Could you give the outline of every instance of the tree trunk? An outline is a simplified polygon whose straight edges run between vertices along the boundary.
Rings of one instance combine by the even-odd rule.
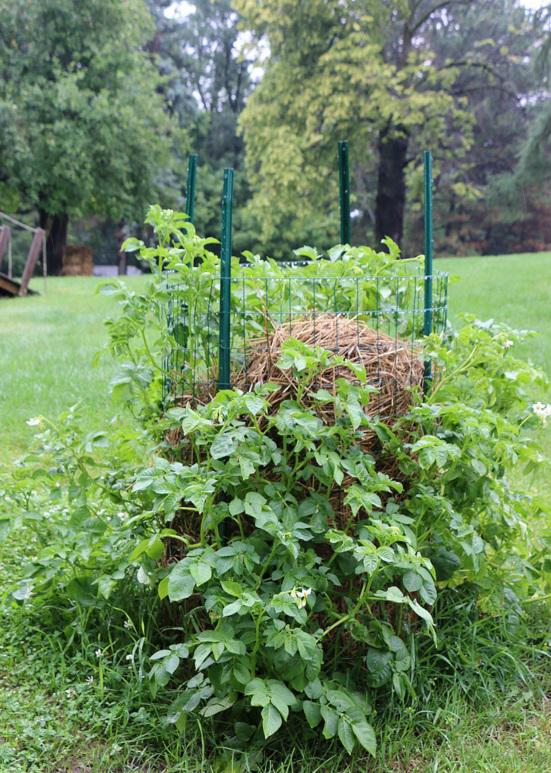
[[[123,219],[118,224],[115,233],[116,238],[119,248],[117,255],[117,265],[118,275],[127,275],[127,253],[120,248],[125,239],[125,224]]]
[[[403,233],[406,190],[405,176],[406,160],[409,137],[401,126],[392,126],[384,129],[380,132],[378,142],[379,159],[375,222],[376,239],[379,241],[386,236],[390,236],[394,241],[401,245]]]
[[[69,218],[67,214],[51,215],[42,210],[39,210],[39,221],[40,227],[46,231],[47,235],[46,245],[48,272],[51,275],[57,275],[61,274],[63,263],[63,256],[67,240],[67,235]]]

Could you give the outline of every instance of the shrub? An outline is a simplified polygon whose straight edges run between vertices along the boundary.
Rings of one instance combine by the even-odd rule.
[[[147,647],[154,647],[148,677],[153,695],[170,688],[175,694],[166,719],[183,730],[189,716],[214,717],[232,744],[251,746],[276,733],[284,722],[300,718],[328,739],[337,737],[349,753],[358,745],[375,755],[374,712],[386,695],[405,702],[416,698],[418,652],[438,647],[439,615],[447,617],[446,602],[461,588],[475,615],[498,615],[513,625],[523,613],[523,602],[541,591],[545,566],[541,539],[529,524],[538,514],[537,504],[511,484],[511,474],[541,464],[538,448],[525,430],[540,421],[530,405],[530,390],[542,377],[511,353],[522,334],[503,326],[471,319],[446,341],[435,335],[426,340],[426,355],[433,359],[438,376],[427,399],[417,398],[406,413],[390,425],[365,413],[373,389],[351,363],[356,382],[338,377],[334,393],[316,388],[316,374],[341,361],[336,355],[289,338],[283,344],[278,365],[298,386],[292,398],[273,406],[268,397],[275,386],[263,383],[247,394],[225,389],[204,405],[161,407],[163,362],[173,334],[165,330],[160,312],[168,292],[159,267],[167,265],[186,276],[197,254],[204,258],[204,273],[215,271],[216,259],[187,224],[173,233],[174,216],[156,212],[153,218],[163,240],[159,249],[139,247],[157,270],[141,296],[118,286],[123,313],[110,327],[112,350],[124,360],[113,391],[134,410],[140,397],[140,429],[117,421],[104,433],[81,436],[72,410],[56,424],[38,418],[37,446],[17,468],[9,485],[15,516],[4,519],[9,528],[30,526],[41,544],[11,595],[21,603],[66,605],[67,616],[75,606],[90,609],[90,624],[100,625],[108,613],[133,616],[139,606],[155,621]],[[315,406],[330,403],[335,422],[325,425]],[[377,440],[368,453],[362,443],[367,428]],[[366,249],[368,260],[384,260]],[[157,336],[148,332],[157,323]]]

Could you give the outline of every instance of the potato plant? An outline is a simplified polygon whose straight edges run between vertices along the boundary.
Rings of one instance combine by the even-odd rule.
[[[160,400],[164,358],[173,336],[159,321],[155,337],[143,327],[167,297],[166,281],[158,270],[142,294],[118,288],[123,312],[110,326],[112,350],[123,360],[114,384],[115,396],[141,418],[139,428],[116,421],[105,431],[83,437],[74,410],[55,423],[38,417],[36,447],[20,463],[9,482],[9,511],[0,523],[6,529],[36,529],[41,545],[10,592],[17,603],[65,605],[69,619],[75,608],[89,609],[91,617],[133,616],[138,607],[155,619],[156,634],[146,643],[151,654],[147,678],[153,695],[172,694],[166,720],[183,732],[190,716],[211,723],[228,744],[252,749],[292,721],[317,729],[326,740],[336,738],[350,754],[358,747],[376,754],[373,715],[386,696],[405,703],[416,696],[416,662],[420,646],[438,648],[437,598],[444,605],[450,589],[463,587],[481,615],[521,616],[524,601],[541,592],[545,582],[545,543],[527,523],[538,515],[538,504],[511,484],[511,474],[543,464],[540,454],[527,430],[541,420],[531,406],[530,389],[542,378],[531,366],[514,358],[514,346],[523,335],[503,326],[471,319],[446,341],[436,334],[426,341],[426,355],[433,359],[436,377],[431,392],[392,424],[368,417],[364,410],[374,392],[357,366],[349,365],[357,383],[338,378],[334,393],[316,387],[316,374],[339,358],[332,353],[287,339],[277,364],[297,382],[296,395],[273,408],[268,398],[274,385],[262,384],[247,394],[225,389],[204,405],[162,407]],[[217,262],[189,227],[174,233],[174,214],[152,213],[161,238],[161,248],[139,248],[159,267],[174,259],[173,249],[184,250],[186,262],[203,255],[207,273]],[[336,422],[327,426],[315,409],[331,401]],[[334,262],[324,261],[315,270],[335,271]]]

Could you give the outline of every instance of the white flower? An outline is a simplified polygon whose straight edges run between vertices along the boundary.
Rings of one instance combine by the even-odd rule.
[[[71,698],[75,696],[76,694],[76,692],[74,688],[69,688],[65,690],[65,693],[68,698]]]
[[[102,650],[98,648],[97,650],[96,648],[95,654],[97,658],[101,658],[103,655]]]
[[[503,347],[504,349],[508,349],[514,346],[514,342],[512,340],[508,339],[506,339],[503,343]]]
[[[129,629],[134,628],[134,626],[132,622],[130,620],[126,619],[123,624],[124,628]]]
[[[542,420],[542,422],[545,426],[547,418],[551,417],[551,404],[545,404],[541,402],[538,402],[532,405],[532,409],[535,415]]]
[[[91,676],[86,677],[86,682],[91,685],[94,681],[94,677],[90,675]]]
[[[307,599],[310,595],[312,593],[312,589],[309,588],[305,588],[298,590],[294,587],[290,592],[291,596],[296,603],[299,608],[305,608],[307,601]]]
[[[42,417],[38,416],[39,417],[32,417],[27,420],[26,423],[28,426],[33,427],[40,426],[42,422]]]

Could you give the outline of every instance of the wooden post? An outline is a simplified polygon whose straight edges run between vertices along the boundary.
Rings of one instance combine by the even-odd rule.
[[[27,295],[29,284],[38,258],[42,251],[43,242],[46,237],[46,232],[39,227],[35,232],[24,268],[19,295],[23,296]]]
[[[0,229],[0,271],[2,267],[3,256],[6,249],[10,242],[11,236],[10,228],[7,226],[1,226]]]

